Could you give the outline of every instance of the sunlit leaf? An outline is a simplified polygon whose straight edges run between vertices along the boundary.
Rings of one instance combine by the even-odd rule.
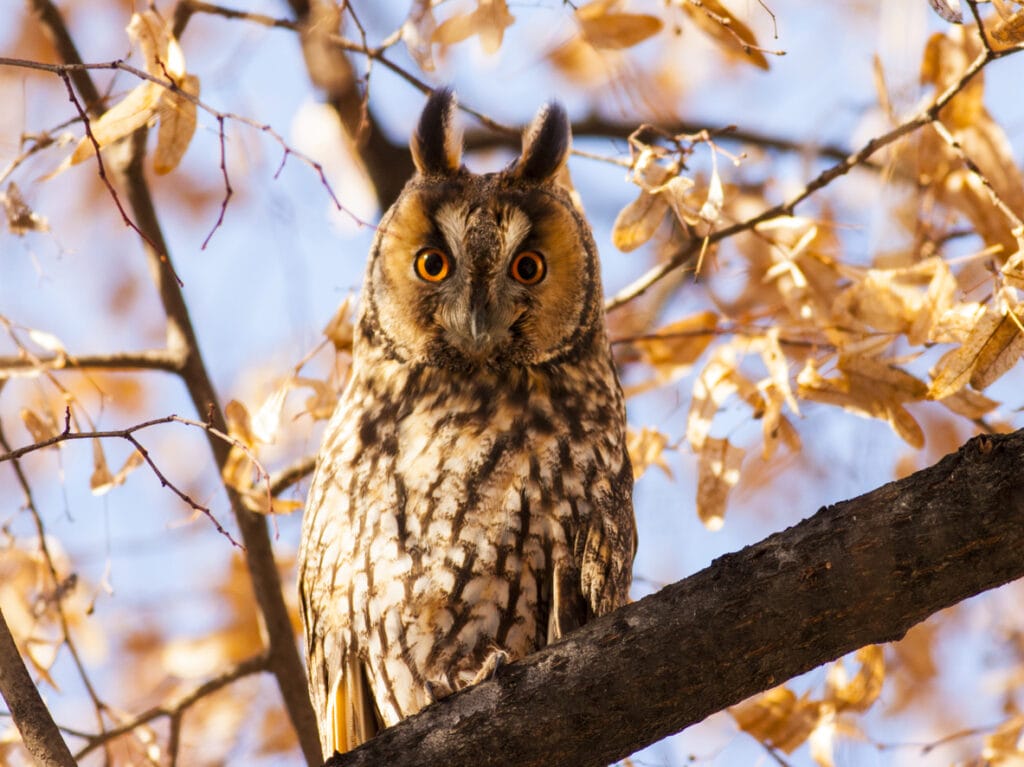
[[[729,493],[739,480],[740,470],[745,453],[744,449],[731,444],[730,440],[708,437],[705,442],[698,456],[698,472],[697,505],[698,516],[708,529],[717,530],[722,527]]]
[[[351,353],[354,335],[354,331],[351,306],[351,296],[347,296],[323,330],[323,334],[331,341],[337,352]]]
[[[668,437],[658,429],[644,426],[638,431],[634,429],[629,430],[627,436],[627,446],[633,469],[634,479],[639,479],[651,465],[656,466],[671,478],[673,474],[664,459],[663,453],[668,445]]]
[[[834,705],[839,712],[846,711],[862,712],[870,708],[880,695],[885,677],[885,665],[882,647],[878,645],[868,645],[858,650],[855,656],[856,661],[860,663],[860,668],[852,679],[848,678],[842,660],[830,666],[826,684],[826,700]]]
[[[1001,312],[991,308],[977,323],[961,346],[948,352],[941,358],[932,371],[933,379],[927,395],[932,399],[944,399],[957,392],[969,383],[976,389],[981,391],[1010,369],[1024,353],[1024,334],[1019,326],[1024,315],[1024,305],[1017,305],[1012,312]]]
[[[939,16],[948,22],[958,24],[963,24],[963,17],[960,0],[929,0],[929,3]]]
[[[24,406],[20,411],[20,417],[35,442],[43,442],[58,436],[60,431],[52,417],[42,417],[32,410]]]
[[[193,137],[197,122],[197,105],[181,93],[195,97],[199,97],[199,79],[193,75],[185,75],[180,85],[181,92],[167,90],[163,92],[159,103],[158,114],[159,124],[156,147],[154,152],[153,165],[155,172],[162,175],[170,172],[178,166]]]
[[[30,231],[39,232],[50,231],[47,219],[31,209],[25,201],[15,181],[9,181],[6,191],[0,193],[0,199],[3,203],[8,229],[13,235],[22,236]]]
[[[711,37],[730,58],[748,62],[766,71],[769,67],[768,61],[759,48],[758,41],[752,31],[717,0],[704,0],[698,5],[684,0],[679,4],[692,21],[704,32]]]
[[[90,478],[90,488],[93,494],[98,496],[105,494],[114,487],[114,477],[109,468],[106,459],[101,440],[97,438],[92,440],[93,462],[93,471]]]
[[[614,50],[632,47],[658,33],[663,27],[661,19],[653,15],[616,12],[613,4],[605,0],[594,0],[577,8],[576,17],[583,37],[588,43],[596,48]]]
[[[779,686],[727,709],[739,727],[757,740],[787,753],[792,753],[808,739],[820,720],[820,704],[809,700],[805,697],[799,697],[787,687]]]
[[[634,341],[634,345],[641,353],[647,363],[654,368],[658,380],[663,383],[671,382],[687,374],[693,365],[715,337],[718,318],[716,313],[709,311],[703,311],[659,328],[651,335]]]
[[[475,10],[467,14],[457,14],[436,27],[432,36],[432,42],[447,45],[458,43],[474,35],[479,35],[481,46],[485,53],[493,54],[500,48],[505,30],[515,21],[515,17],[509,14],[506,0],[479,0]]]
[[[435,68],[432,50],[432,39],[437,25],[432,8],[433,4],[431,0],[416,0],[412,3],[409,13],[401,29],[402,40],[410,55],[419,67],[425,72],[433,72]]]
[[[669,209],[669,204],[663,195],[641,190],[639,196],[620,211],[613,225],[612,232],[612,241],[616,248],[624,252],[629,252],[643,245],[654,235]]]

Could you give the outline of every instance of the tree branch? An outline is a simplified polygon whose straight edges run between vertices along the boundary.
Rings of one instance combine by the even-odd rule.
[[[562,641],[498,671],[496,678],[451,697],[385,731],[359,749],[328,760],[331,767],[473,764],[482,765],[605,765],[761,691],[867,644],[896,640],[926,616],[980,592],[1024,576],[1024,478],[1024,432],[976,437],[935,465],[859,497],[823,509],[797,525],[738,552],[721,557],[705,570],[581,628]]]
[[[6,620],[0,610],[0,675],[0,691],[10,710],[14,722],[21,734],[23,742],[37,764],[43,767],[75,767],[76,763],[47,709],[20,656]]]
[[[174,276],[165,239],[153,203],[142,165],[145,149],[146,130],[141,130],[122,143],[120,156],[111,157],[111,173],[124,191],[144,239],[143,246],[167,319],[167,349],[183,355],[181,375],[198,414],[216,430],[227,434],[227,424],[205,364],[181,289]],[[306,688],[304,667],[298,653],[277,570],[266,519],[246,508],[239,493],[226,485],[225,491],[239,528],[245,548],[245,558],[268,645],[269,669],[274,674],[288,713],[307,761],[310,765],[319,762],[320,752],[316,721]],[[70,37],[58,10],[48,0],[34,0],[35,7],[49,10],[40,14],[41,21],[54,37]],[[227,463],[230,447],[208,431],[208,442],[219,470]],[[85,88],[95,90],[87,71],[83,69],[81,77],[89,81]],[[75,56],[74,64],[80,61],[73,49],[61,53]]]

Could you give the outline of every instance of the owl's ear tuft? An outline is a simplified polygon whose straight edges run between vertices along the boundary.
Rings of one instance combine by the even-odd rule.
[[[446,87],[432,91],[421,114],[417,128],[412,137],[410,147],[415,166],[421,175],[450,175],[457,172],[461,168],[462,146],[462,133],[456,122],[457,101],[452,91]]]
[[[524,133],[522,153],[511,169],[512,174],[520,178],[544,183],[552,179],[566,163],[571,145],[571,126],[566,112],[560,104],[552,102],[542,107]]]

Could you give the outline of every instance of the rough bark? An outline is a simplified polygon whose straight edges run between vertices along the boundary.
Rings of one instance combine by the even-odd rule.
[[[563,641],[500,670],[494,679],[451,697],[385,731],[358,750],[329,759],[330,767],[475,764],[480,765],[605,765],[761,691],[864,645],[895,640],[927,615],[1024,575],[1024,430],[1011,435],[979,436],[934,466],[859,497],[827,507],[797,525],[713,562],[708,568],[574,632]]]
[[[41,767],[74,767],[75,762],[70,751],[48,711],[20,656],[13,637],[1,610],[0,613],[0,692],[10,711],[11,716],[21,735],[22,741],[37,765]]]

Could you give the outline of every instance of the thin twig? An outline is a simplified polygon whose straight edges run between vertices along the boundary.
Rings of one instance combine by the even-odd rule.
[[[743,221],[713,232],[706,237],[692,240],[689,245],[681,249],[669,260],[652,269],[608,300],[604,308],[609,312],[619,308],[640,296],[668,274],[688,262],[697,251],[740,233],[754,229],[757,225],[782,216],[792,216],[796,206],[835,180],[861,165],[880,149],[937,120],[939,112],[991,61],[1024,49],[1021,44],[1013,48],[1000,51],[984,51],[975,58],[960,77],[933,100],[931,104],[914,116],[887,132],[871,139],[860,149],[824,171],[805,185],[803,189],[790,199]]]
[[[97,748],[140,727],[160,717],[166,717],[179,722],[189,708],[207,696],[227,686],[244,677],[269,670],[269,655],[265,651],[234,665],[212,678],[200,684],[178,697],[172,702],[155,706],[101,733],[88,736],[88,743],[75,754],[75,759],[80,760]]]

